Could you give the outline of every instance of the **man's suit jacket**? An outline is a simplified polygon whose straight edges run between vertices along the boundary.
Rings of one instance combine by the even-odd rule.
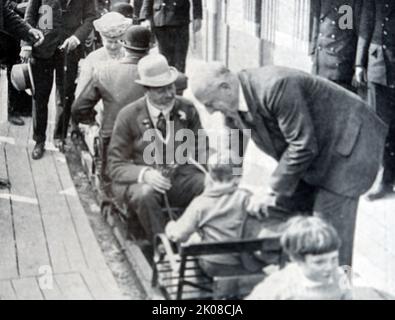
[[[364,0],[364,3],[360,25],[360,30],[356,63],[358,65],[368,68],[368,81],[387,86],[395,86],[395,2],[386,0]]]
[[[313,17],[312,30],[312,36],[310,52],[313,56],[313,74],[319,75],[330,80],[348,83],[351,83],[354,73],[354,69],[358,37],[359,23],[363,0],[312,0],[312,13]],[[353,24],[351,29],[345,29],[341,27],[342,19],[344,19],[345,13],[341,10],[342,6],[350,6],[353,10]]]
[[[325,79],[307,74],[301,71],[280,67],[270,67],[243,71],[238,74],[253,121],[243,116],[245,123],[252,131],[252,139],[262,151],[280,162],[272,177],[271,186],[275,192],[285,196],[292,196],[301,180],[313,185],[347,197],[356,197],[367,191],[374,181],[381,162],[387,130],[387,126],[370,110],[365,102],[356,95]]]
[[[42,45],[33,49],[33,56],[40,58],[50,58],[58,47],[70,36],[75,35],[80,41],[82,45],[91,32],[93,27],[92,21],[96,18],[95,6],[95,2],[91,0],[30,0],[29,4],[26,10],[25,19],[31,25],[43,31],[45,39]],[[45,15],[49,15],[52,10],[52,25],[45,24]],[[62,1],[64,4],[62,8]]]
[[[140,20],[152,20],[155,27],[170,26],[177,26],[182,25],[189,24],[190,20],[190,0],[144,0],[141,8],[140,15]],[[193,15],[194,19],[202,19],[202,0],[192,0],[193,10]]]
[[[109,173],[113,183],[113,189],[117,195],[123,195],[129,185],[138,183],[138,179],[142,169],[148,167],[154,167],[153,163],[147,163],[144,159],[144,152],[148,152],[149,148],[152,144],[151,140],[147,141],[144,139],[144,135],[147,130],[154,130],[154,125],[150,117],[147,107],[146,98],[144,97],[122,109],[118,114],[112,136],[108,154]],[[174,134],[186,133],[182,129],[189,129],[194,133],[195,139],[189,139],[188,144],[191,150],[195,150],[194,160],[199,160],[202,156],[200,152],[206,152],[207,149],[198,150],[198,133],[202,128],[199,115],[193,104],[187,100],[181,97],[177,97],[175,105],[171,113],[171,117],[174,122]],[[174,153],[183,141],[175,141],[172,133],[169,140],[174,143],[173,150],[167,151]]]
[[[4,0],[0,0],[0,31],[5,32],[20,39],[30,40],[29,34],[29,30],[32,28],[22,20],[12,9],[9,2]]]
[[[21,39],[30,39],[29,32],[30,27],[18,16],[14,10],[16,5],[16,3],[12,1],[8,1],[4,2],[1,0],[0,13],[0,63],[11,64],[15,61],[20,52],[19,43]]]
[[[105,64],[101,67],[96,68],[93,74],[93,77],[82,91],[75,101],[72,107],[72,111],[73,117],[76,122],[82,122],[84,117],[88,116],[91,122],[93,117],[89,117],[97,103],[101,100],[103,101],[103,121],[101,130],[104,137],[111,137],[116,118],[119,112],[122,108],[143,97],[145,92],[143,87],[135,82],[139,78],[137,68],[137,64],[142,55],[127,57],[119,61],[112,61]]]

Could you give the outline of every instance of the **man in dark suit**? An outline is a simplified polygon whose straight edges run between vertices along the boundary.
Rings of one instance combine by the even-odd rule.
[[[373,200],[379,199],[392,192],[394,187],[395,177],[395,70],[395,4],[393,1],[379,0],[375,1],[371,0],[365,0],[364,3],[360,25],[360,31],[356,62],[356,78],[359,83],[368,83],[368,99],[371,106],[377,113],[380,118],[387,123],[390,127],[385,150],[383,162],[384,171],[377,189],[373,190],[368,196],[368,199]]]
[[[185,208],[192,200],[203,191],[205,175],[193,165],[189,164],[189,156],[197,161],[206,155],[207,150],[205,142],[202,148],[198,142],[205,139],[198,112],[191,102],[176,95],[175,82],[178,76],[177,69],[169,67],[165,58],[161,55],[150,55],[140,60],[138,67],[141,80],[135,81],[146,88],[146,96],[120,110],[117,118],[111,140],[108,156],[109,173],[112,179],[113,192],[117,200],[128,205],[129,213],[136,214],[147,236],[151,241],[155,234],[163,232],[169,216],[160,209],[165,206],[167,198],[171,206]],[[131,216],[130,221],[134,222]]]
[[[251,201],[249,211],[257,213],[261,211],[270,217],[286,218],[298,212],[311,212],[333,224],[338,231],[343,243],[340,253],[340,263],[351,266],[356,215],[360,196],[371,187],[380,165],[380,157],[383,151],[387,127],[368,107],[358,96],[323,78],[309,75],[301,71],[273,66],[243,71],[236,75],[219,64],[211,64],[198,70],[192,79],[192,85],[195,95],[206,107],[209,112],[220,111],[233,120],[237,127],[251,129],[253,142],[264,152],[278,161],[278,165],[271,178],[270,187],[266,198],[256,196]],[[311,207],[306,205],[312,203]]]
[[[45,34],[45,40],[42,46],[33,49],[26,43],[22,48],[21,56],[25,59],[33,57],[32,68],[36,86],[36,93],[34,97],[33,116],[33,138],[36,143],[31,157],[36,160],[42,158],[45,148],[48,111],[48,102],[52,87],[54,70],[56,70],[57,108],[57,113],[54,136],[55,140],[55,146],[62,149],[67,135],[67,131],[70,118],[71,107],[74,98],[75,84],[78,68],[78,62],[82,55],[82,45],[92,30],[92,23],[96,16],[94,0],[30,0],[24,19],[30,24],[42,30]],[[45,15],[50,15],[50,18]]]
[[[23,21],[13,10],[12,6],[9,2],[4,0],[0,0],[0,32],[5,32],[14,37],[18,39],[23,39],[27,41],[31,41],[33,43],[37,46],[41,45],[44,38],[42,32],[38,30],[33,28],[28,24]],[[7,52],[0,51],[0,60]],[[3,48],[3,42],[1,46]]]
[[[10,48],[6,51],[8,51],[8,59],[6,59],[5,64],[7,68],[8,92],[8,120],[11,124],[15,125],[20,126],[24,125],[24,121],[21,117],[21,115],[26,115],[30,116],[32,111],[32,98],[24,91],[20,92],[12,85],[11,78],[11,73],[12,67],[21,61],[19,56],[20,50],[20,40],[11,38],[7,41]],[[15,1],[9,1],[9,6],[23,19],[28,0],[17,0]]]
[[[313,0],[311,9],[313,20],[310,52],[313,58],[313,66],[312,73],[328,79],[350,90],[354,90],[352,85],[358,36],[359,23],[363,0]]]
[[[140,19],[150,21],[159,46],[160,53],[164,55],[168,60],[170,65],[176,67],[178,71],[185,73],[187,55],[189,43],[190,4],[190,0],[144,0],[140,14]],[[198,32],[201,28],[202,14],[202,0],[193,0],[193,28],[194,32]]]
[[[7,43],[2,41],[8,41],[11,34],[14,37],[35,43],[36,46],[40,45],[44,39],[42,32],[33,28],[28,24],[23,21],[13,10],[8,1],[0,0],[0,62],[3,62],[3,59],[5,59],[9,53]],[[0,189],[10,187],[9,181],[4,179],[0,179]],[[4,33],[3,32],[7,33],[7,37],[3,37]]]
[[[94,121],[94,117],[89,117],[86,120],[86,115],[94,114],[94,108],[99,101],[103,100],[103,116],[100,133],[101,159],[102,163],[101,168],[101,183],[104,189],[104,194],[110,197],[111,193],[106,186],[112,183],[107,174],[107,152],[116,118],[119,112],[122,108],[143,97],[145,93],[143,87],[134,82],[139,78],[137,68],[137,64],[142,58],[148,54],[150,47],[151,32],[147,28],[140,26],[131,26],[126,33],[124,47],[127,55],[123,59],[97,67],[92,78],[76,99],[72,107],[72,113],[75,123],[84,122],[90,118]]]

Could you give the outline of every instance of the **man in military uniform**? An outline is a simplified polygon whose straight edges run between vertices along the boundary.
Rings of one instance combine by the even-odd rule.
[[[160,53],[166,57],[170,65],[176,67],[180,72],[185,73],[187,52],[188,52],[189,40],[190,6],[190,1],[182,0],[144,0],[140,14],[140,19],[150,21],[156,38],[158,42]],[[192,0],[193,8],[193,31],[197,32],[201,29],[202,11],[202,0]]]
[[[340,85],[349,90],[353,90],[352,83],[354,72],[356,50],[358,39],[358,29],[363,0],[312,0],[312,14],[313,18],[311,42],[310,52],[313,57],[313,74],[321,76],[330,80]],[[351,13],[353,16],[346,16]]]
[[[390,126],[383,162],[384,172],[377,189],[372,191],[368,196],[368,200],[377,200],[392,192],[395,179],[395,72],[395,2],[387,0],[364,0],[361,20],[356,62],[356,80],[360,83],[368,83],[369,101],[371,107],[375,109],[379,117]]]

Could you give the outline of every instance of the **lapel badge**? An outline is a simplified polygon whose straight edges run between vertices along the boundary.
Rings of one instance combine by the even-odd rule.
[[[179,112],[178,110],[178,115],[180,120],[182,121],[186,121],[187,120],[187,116],[185,112],[181,110]]]
[[[144,119],[142,123],[143,123],[144,127],[148,129],[151,128],[151,124],[149,119]]]

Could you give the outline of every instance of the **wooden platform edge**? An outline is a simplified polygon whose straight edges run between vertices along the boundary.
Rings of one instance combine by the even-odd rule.
[[[117,217],[114,217],[114,215],[109,215],[106,220],[111,227],[116,238],[118,242],[124,250],[126,257],[129,263],[132,267],[137,276],[137,278],[148,300],[164,300],[163,296],[158,289],[152,287],[152,283],[151,285],[153,271],[151,266],[148,262],[138,245],[135,244],[131,241],[126,239],[126,230],[120,226],[120,222]]]

